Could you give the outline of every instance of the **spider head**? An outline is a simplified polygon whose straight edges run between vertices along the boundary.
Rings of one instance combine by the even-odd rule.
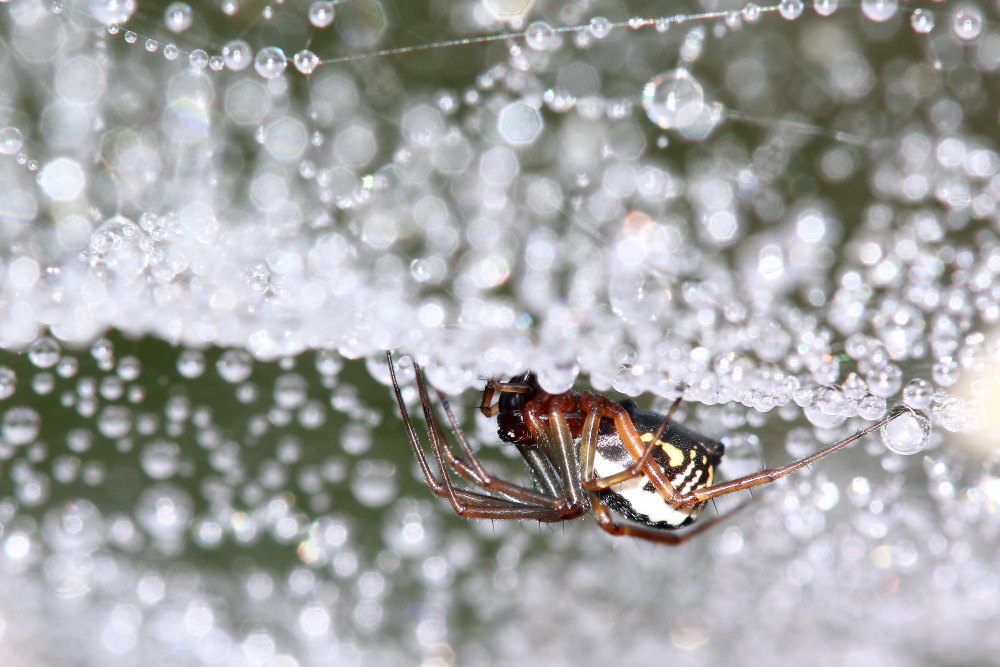
[[[529,371],[511,378],[506,384],[510,389],[501,392],[497,404],[498,408],[497,419],[499,437],[504,441],[515,444],[529,444],[535,442],[524,421],[523,408],[541,391],[534,373]]]

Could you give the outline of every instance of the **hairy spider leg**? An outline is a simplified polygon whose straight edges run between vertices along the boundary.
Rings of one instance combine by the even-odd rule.
[[[469,465],[455,455],[446,438],[441,433],[440,440],[444,444],[443,451],[448,462],[452,468],[472,483],[510,498],[542,505],[558,510],[566,504],[566,498],[560,496],[557,483],[553,480],[549,483],[556,490],[552,493],[541,493],[535,490],[494,477],[486,471],[477,455],[473,451],[454,415],[447,399],[441,392],[437,392],[450,427],[462,451],[469,461]],[[547,472],[551,466],[538,471],[540,473]]]
[[[901,405],[894,408],[883,418],[848,437],[833,444],[811,455],[777,468],[763,470],[737,479],[724,482],[699,490],[674,497],[672,501],[676,506],[681,507],[696,505],[712,498],[773,482],[795,471],[812,464],[859,439],[890,422],[907,412],[916,415],[915,411],[908,406]]]
[[[603,477],[590,478],[594,471],[592,467],[583,482],[584,487],[592,491],[604,489],[619,483],[633,479],[641,475],[647,468],[653,452],[657,446],[670,420],[680,405],[681,397],[677,397],[673,403],[650,441],[645,446],[642,456],[627,468],[615,474]]]
[[[419,365],[414,362],[414,370],[432,450],[441,476],[440,480],[435,477],[404,402],[392,361],[391,353],[387,353],[391,381],[410,444],[428,487],[438,496],[447,498],[455,512],[463,517],[494,519],[532,519],[544,522],[560,521],[566,519],[565,512],[555,508],[565,504],[565,499],[548,496],[518,485],[508,485],[507,491],[495,491],[508,497],[498,497],[455,486],[448,473],[449,468],[464,476],[463,471],[472,476],[466,478],[488,490],[492,490],[489,486],[476,482],[474,468],[452,468],[444,450],[448,449],[447,441],[434,414]],[[461,438],[464,451],[468,451],[480,470],[483,468],[459,430],[455,438]],[[542,503],[533,502],[538,497],[546,502]],[[452,459],[458,458],[451,452]]]
[[[665,493],[654,481],[654,485],[668,503],[678,508],[694,506],[716,497],[748,489],[764,484],[770,483],[823,458],[859,439],[895,419],[905,412],[914,412],[907,406],[900,406],[890,411],[885,417],[850,436],[839,441],[813,454],[780,467],[764,470],[684,494],[679,494],[671,488]],[[644,469],[634,465],[621,472],[607,477],[585,480],[582,485],[590,491],[597,491],[639,476],[644,473],[648,474],[648,466]],[[643,455],[648,455],[656,442],[655,438],[648,445]],[[658,432],[665,428],[665,419]]]
[[[499,403],[492,404],[493,397],[495,393],[527,393],[531,391],[530,387],[515,383],[507,383],[501,382],[495,379],[490,379],[484,391],[480,406],[480,410],[485,417],[494,417],[499,411]]]
[[[728,519],[751,503],[743,503],[721,515],[702,523],[695,528],[680,534],[630,523],[617,522],[609,508],[584,481],[595,518],[599,527],[610,534],[617,536],[630,536],[673,546],[678,545],[704,532],[719,523]],[[580,439],[580,459],[583,463],[585,481],[594,474],[594,461],[596,453],[596,445],[600,424],[600,413],[591,411],[585,420]],[[667,424],[679,405],[680,397],[673,404],[643,454],[643,458],[648,458],[653,446],[660,438]],[[643,472],[638,462],[625,471],[635,471],[636,477]],[[596,479],[602,482],[619,477],[620,474]],[[624,480],[617,480],[599,488],[604,488]]]

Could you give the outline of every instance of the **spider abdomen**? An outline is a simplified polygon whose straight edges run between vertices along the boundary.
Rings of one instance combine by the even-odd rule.
[[[721,462],[723,447],[721,443],[701,436],[671,421],[660,436],[652,453],[653,460],[664,472],[669,482],[680,495],[710,486],[713,482],[715,466]],[[680,507],[672,505],[656,489],[646,474],[611,486],[598,492],[598,496],[609,508],[631,520],[650,527],[671,529],[689,525],[699,514],[703,505]],[[616,433],[599,435],[596,447],[594,469],[597,476],[611,476],[633,465],[634,460]],[[632,411],[631,416],[643,442],[649,444],[664,417],[655,414]]]

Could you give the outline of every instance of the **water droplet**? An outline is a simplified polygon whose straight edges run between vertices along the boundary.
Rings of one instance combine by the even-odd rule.
[[[192,514],[192,500],[186,492],[172,486],[158,485],[146,489],[138,499],[135,511],[135,516],[140,525],[153,537],[161,540],[172,541],[180,537],[186,528]]]
[[[852,400],[858,400],[864,397],[868,392],[868,387],[866,382],[856,372],[851,372],[844,381],[842,386],[845,396]]]
[[[28,357],[32,364],[39,368],[51,368],[57,364],[61,356],[61,350],[59,344],[50,337],[44,336],[37,339],[30,347],[28,353]]]
[[[37,438],[40,427],[40,415],[30,407],[12,407],[5,412],[0,425],[0,437],[9,444],[17,446],[25,445],[32,442]]]
[[[843,415],[847,402],[843,393],[840,388],[834,385],[829,385],[820,388],[816,400],[816,406],[826,414],[832,416],[836,416]]]
[[[800,17],[804,8],[804,4],[802,0],[781,0],[778,7],[780,15],[787,20],[794,20]]]
[[[370,449],[373,440],[371,431],[364,424],[353,422],[345,425],[341,433],[341,447],[347,453],[355,455],[363,454]]]
[[[596,39],[603,39],[609,35],[612,29],[611,22],[605,17],[602,16],[592,17],[589,23],[589,30],[592,36]]]
[[[317,371],[325,378],[331,378],[337,375],[340,371],[343,365],[342,359],[335,351],[329,350],[320,350],[316,352],[315,365]]]
[[[319,57],[313,52],[309,50],[301,50],[294,55],[293,60],[294,65],[297,71],[303,74],[309,74],[313,73],[320,62]]]
[[[164,21],[168,29],[175,33],[180,33],[188,29],[192,23],[192,9],[186,2],[172,2],[166,8],[164,12]]]
[[[932,365],[932,379],[939,387],[949,387],[953,385],[958,381],[959,371],[959,365],[952,357],[945,357]]]
[[[873,421],[881,417],[885,412],[887,404],[885,398],[872,394],[868,394],[859,401],[858,408],[858,414],[866,420]]]
[[[110,439],[116,439],[124,437],[131,429],[133,420],[131,412],[126,406],[110,405],[103,408],[98,415],[97,420],[97,426],[99,431],[106,437]]]
[[[121,358],[118,362],[116,371],[120,379],[128,382],[135,381],[139,376],[141,372],[141,363],[137,357],[129,355]]]
[[[883,425],[880,430],[883,442],[887,448],[898,454],[908,455],[920,452],[927,446],[931,429],[931,423],[925,414],[899,405],[891,411],[890,416],[897,415],[889,422]]]
[[[918,8],[912,12],[910,22],[913,29],[916,33],[923,34],[927,34],[934,28],[935,22],[935,18],[934,14],[931,10],[923,8]]]
[[[176,366],[178,373],[182,376],[189,379],[193,379],[202,375],[206,367],[204,354],[199,350],[184,350],[177,356]]]
[[[391,462],[379,460],[365,460],[358,463],[353,473],[351,481],[351,489],[356,499],[362,504],[369,507],[380,507],[389,503],[396,495],[396,468]]]
[[[846,417],[840,414],[829,414],[822,409],[818,403],[806,407],[803,411],[807,419],[814,425],[821,428],[833,428],[840,425],[845,421]]]
[[[759,20],[762,14],[761,7],[755,3],[749,3],[741,9],[741,14],[744,20],[749,23],[753,23]]]
[[[334,3],[326,0],[316,0],[310,4],[308,11],[308,19],[311,25],[317,28],[325,28],[333,23],[335,16],[335,12]]]
[[[877,396],[886,397],[892,396],[900,389],[902,382],[902,372],[900,368],[893,364],[887,364],[884,366],[873,369],[867,374],[867,380],[870,391]]]
[[[282,48],[272,46],[263,48],[257,52],[254,61],[254,67],[258,74],[267,79],[275,79],[281,76],[287,66],[287,60]]]
[[[233,71],[242,71],[248,67],[252,61],[252,51],[250,46],[246,41],[237,39],[224,44],[221,50],[221,54],[226,67]]]
[[[17,378],[13,370],[5,366],[0,366],[0,400],[3,400],[11,396],[16,390]]]
[[[275,402],[279,407],[287,409],[297,408],[303,404],[307,397],[307,390],[308,384],[305,378],[297,374],[291,373],[280,376],[276,380],[274,386],[274,398]]]
[[[906,405],[917,410],[923,410],[930,406],[933,396],[933,387],[925,380],[921,378],[913,378],[903,389],[903,400]]]
[[[896,14],[898,7],[898,0],[862,0],[861,5],[863,14],[869,19],[875,22],[883,22],[888,20]]]
[[[544,21],[536,21],[528,25],[524,33],[526,44],[532,49],[541,51],[554,49],[558,44],[559,41],[554,30],[550,24]]]
[[[175,442],[161,439],[150,442],[143,448],[140,458],[142,468],[147,475],[153,479],[160,480],[167,479],[176,474],[180,464],[181,451],[179,445]]]
[[[216,364],[216,368],[220,376],[226,381],[232,383],[237,383],[242,382],[250,376],[253,368],[253,361],[251,355],[244,350],[238,349],[231,349],[223,353]]]
[[[814,9],[817,14],[821,16],[830,16],[838,9],[839,0],[815,0],[814,5]]]
[[[194,70],[203,70],[208,65],[209,57],[207,52],[202,49],[194,49],[189,55],[189,63]]]
[[[104,522],[103,517],[97,507],[87,500],[79,499],[65,502],[47,512],[42,521],[42,529],[47,546],[58,552],[82,554],[89,553],[102,546],[104,538]]]
[[[119,24],[127,22],[135,12],[137,8],[137,4],[136,0],[88,0],[85,13],[91,16],[100,22],[108,25],[113,24]]]
[[[19,129],[15,127],[10,126],[0,129],[0,154],[13,154],[21,150],[23,143],[23,135]]]
[[[677,68],[654,77],[645,85],[642,95],[642,104],[650,120],[660,127],[666,129],[683,128],[697,121],[705,109],[704,96],[701,84],[684,68]]]
[[[964,5],[957,8],[952,16],[952,29],[955,35],[960,39],[966,41],[972,40],[976,38],[981,34],[984,22],[982,12],[978,7],[971,5]]]

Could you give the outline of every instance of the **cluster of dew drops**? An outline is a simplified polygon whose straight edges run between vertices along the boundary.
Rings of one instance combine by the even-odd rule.
[[[929,441],[929,420],[921,412],[935,404],[935,387],[949,386],[956,371],[954,362],[935,364],[933,382],[915,377],[902,386],[902,370],[891,364],[873,363],[866,374],[850,373],[842,384],[800,388],[793,397],[814,425],[832,428],[854,413],[872,422],[887,413],[886,399],[902,391],[903,404],[911,408],[881,428],[884,443],[893,453],[912,454],[921,451]],[[718,119],[691,71],[683,66],[652,78],[642,92],[642,106],[651,120],[661,128],[676,130],[693,138],[704,135]],[[98,409],[100,399],[141,403],[143,387],[135,382],[139,361],[128,357],[117,360],[117,372],[98,381],[88,377],[78,381],[75,396],[61,399],[64,407],[71,407],[82,416],[96,416],[97,430],[106,438],[119,439],[131,429],[147,428],[142,420],[128,414],[128,408],[111,405]],[[191,65],[198,69],[242,71],[252,66],[264,78],[275,79],[286,71],[287,59],[281,48],[270,46],[254,50],[246,40],[237,39],[224,44],[215,56],[197,48],[188,54]],[[41,371],[30,380],[33,391],[41,396],[52,392],[58,378],[74,378],[76,366],[72,356],[60,356],[53,339],[41,338],[33,345],[28,357]],[[41,416],[30,407],[15,407],[5,410],[2,420],[3,445],[7,454],[36,440]],[[581,46],[589,39],[603,40],[616,28],[638,29],[651,25],[662,31],[691,17],[677,16],[659,19],[634,19],[618,24],[604,17],[593,17],[586,26],[569,30]],[[161,51],[171,61],[182,53],[172,42],[165,45],[114,25],[125,22],[134,10],[133,3],[120,3],[104,11],[92,8],[95,17],[109,25],[112,32],[121,32],[126,43],[142,43],[148,52]],[[153,478],[167,478],[183,468],[177,444],[158,441],[147,446],[140,460]],[[237,386],[236,399],[247,403],[257,399],[256,390],[242,375],[252,362],[247,353],[232,351],[218,361],[219,376]],[[774,7],[749,4],[724,16],[727,21],[757,22],[763,13],[776,11],[785,20],[796,20],[806,10],[802,0],[784,0]],[[951,12],[951,29],[959,39],[973,40],[983,31],[984,17],[974,5],[959,5]],[[522,32],[526,46],[537,51],[555,48],[563,31],[543,21],[533,21]],[[176,35],[187,31],[193,23],[193,9],[188,3],[173,2],[164,9],[164,26]],[[337,3],[318,0],[308,5],[308,22],[318,30],[334,24]],[[895,0],[862,0],[861,11],[871,21],[886,21],[901,10]],[[204,361],[199,351],[184,351],[178,358],[178,373],[192,379],[203,373]],[[909,13],[912,30],[923,35],[935,29],[935,13],[922,7]],[[323,422],[322,409],[310,401],[298,410],[298,419],[305,428],[318,428]],[[311,74],[322,62],[313,51],[301,50],[291,59],[298,73]],[[274,388],[276,405],[292,405],[301,387],[298,381],[289,380]],[[45,484],[27,474],[18,488],[22,500],[43,498]],[[0,400],[13,394],[16,375],[8,368],[0,368]],[[693,31],[681,51],[682,59],[693,60],[697,57],[700,33]],[[820,0],[812,6],[819,15],[828,16],[838,9],[837,0]],[[82,467],[80,472],[60,473],[100,481],[100,466]],[[5,154],[18,149],[20,144],[6,128],[0,148]],[[223,14],[234,15],[240,8],[233,0],[221,3]],[[870,351],[852,352],[849,340],[847,354],[857,360]],[[268,4],[261,13],[267,20],[275,9]],[[77,432],[71,442],[80,444],[88,439]],[[93,354],[100,362],[102,345],[96,345]],[[944,408],[938,418],[948,421],[950,412]],[[839,375],[838,368],[830,373],[831,381]],[[204,534],[222,534],[213,527]],[[179,406],[172,412],[187,416]],[[73,468],[68,463],[59,470]]]
[[[317,391],[295,360],[282,361],[269,392],[254,380],[256,363],[246,350],[225,350],[212,364],[208,353],[193,348],[177,351],[170,387],[216,374],[246,416],[232,432],[219,425],[215,402],[199,404],[182,391],[171,393],[151,408],[160,377],[144,370],[142,361],[103,338],[83,354],[65,351],[52,337],[42,336],[32,344],[26,355],[31,367],[13,369],[0,360],[0,464],[13,484],[12,497],[0,501],[0,521],[39,507],[43,515],[37,523],[21,516],[0,538],[4,558],[25,567],[37,561],[40,541],[59,553],[89,552],[106,544],[134,553],[148,547],[167,556],[183,550],[188,540],[208,551],[226,544],[251,545],[266,537],[293,547],[300,564],[283,583],[262,569],[248,572],[243,583],[249,597],[263,602],[280,596],[284,585],[303,601],[295,617],[299,628],[312,637],[325,634],[333,622],[314,573],[318,568],[334,579],[355,581],[359,596],[350,613],[356,624],[376,629],[382,621],[382,603],[391,591],[391,576],[413,558],[417,574],[431,586],[448,586],[456,568],[473,560],[473,541],[452,541],[446,559],[433,553],[440,531],[431,505],[397,504],[399,470],[373,450],[373,431],[391,410],[387,395],[379,406],[365,404],[357,389],[341,379],[342,361],[335,352],[316,352],[313,363],[322,390]],[[854,415],[871,422],[887,414],[897,417],[880,428],[883,445],[896,454],[921,453],[932,440],[927,411],[948,430],[962,430],[962,413],[943,389],[954,385],[959,363],[940,354],[927,379],[909,378],[865,337],[848,338],[845,354],[859,366],[840,383],[840,362],[834,357],[819,358],[811,373],[825,384],[795,388],[791,397],[815,427],[835,428]],[[655,125],[697,140],[720,118],[690,68],[680,67],[654,76],[642,91],[642,108]],[[129,511],[104,514],[80,492],[76,500],[46,510],[66,487],[98,489],[109,481],[107,457],[87,454],[108,446],[124,456],[133,455],[148,481]],[[267,80],[284,75],[289,60],[278,46],[255,49],[239,38],[223,45],[217,55],[198,48],[186,54],[195,69],[243,71],[250,67]],[[340,491],[364,508],[393,508],[380,535],[391,548],[369,563],[361,556],[363,532],[342,509]],[[577,44],[606,38],[613,30],[646,27],[665,30],[685,17],[617,22],[596,16],[584,27],[570,31]],[[97,16],[126,41],[174,61],[184,53],[177,47],[112,25],[126,21],[129,15]],[[979,8],[965,3],[951,10],[951,29],[959,39],[972,40],[982,32],[984,20]],[[792,21],[805,12],[802,0],[784,0],[774,8],[748,4],[725,20],[753,22],[771,10]],[[538,20],[523,29],[524,44],[535,51],[555,48],[563,31]],[[179,34],[191,27],[194,12],[188,3],[173,2],[163,12],[166,29]],[[274,637],[254,630],[244,637],[244,653],[265,659],[274,651]],[[885,21],[900,10],[895,0],[862,0],[861,10],[872,21]],[[335,2],[311,2],[307,17],[314,28],[328,28],[335,19]],[[164,580],[153,575],[136,584],[141,598],[147,603],[163,598]],[[920,7],[909,14],[914,32],[926,35],[935,28],[935,11]],[[323,61],[304,48],[291,58],[297,72],[310,75]],[[0,153],[14,153],[22,147],[16,128],[0,129]],[[55,439],[48,433],[61,410],[79,423]],[[798,433],[788,439],[787,450],[799,457],[817,442]],[[315,461],[301,433],[316,434],[330,447]],[[824,17],[839,9],[837,0],[817,0],[812,8]],[[701,33],[694,31],[684,45],[691,61],[697,57]],[[61,584],[81,574],[71,568],[49,568]],[[210,475],[195,494],[179,480],[199,480],[207,470]],[[425,630],[430,642],[444,633],[437,618]],[[236,0],[220,3],[227,16],[238,12]],[[906,407],[889,410],[888,401],[898,396]],[[327,434],[336,415],[347,423]],[[948,475],[937,467],[932,472],[944,484]],[[405,446],[402,430],[396,429],[398,445]],[[276,433],[270,445],[253,448]]]
[[[447,561],[431,548],[439,538],[438,520],[429,509],[432,503],[401,500],[397,464],[373,450],[374,430],[383,420],[383,405],[369,404],[357,387],[341,378],[342,357],[326,351],[263,365],[244,350],[172,349],[158,342],[159,354],[132,353],[134,346],[102,338],[85,351],[65,349],[52,337],[41,336],[19,358],[0,360],[0,470],[11,483],[11,494],[0,500],[0,551],[10,571],[22,572],[43,563],[52,587],[84,592],[110,584],[90,555],[120,551],[152,559],[177,556],[193,545],[206,552],[273,541],[293,556],[283,582],[282,571],[245,565],[239,571],[249,599],[262,603],[292,595],[296,600],[297,628],[310,637],[328,637],[332,613],[350,614],[357,628],[377,629],[384,621],[383,603],[390,592],[389,579],[402,569],[413,568],[411,578],[433,589],[449,583],[456,563],[469,562],[475,549],[470,534]],[[134,584],[140,602],[165,605],[167,575],[150,570]],[[352,582],[360,593],[331,603],[325,581]],[[125,636],[139,625],[102,638],[105,648],[118,653],[134,643]],[[124,468],[127,480],[141,470],[143,479],[125,499],[113,491]],[[377,531],[358,524],[359,507],[385,513]],[[218,608],[204,631],[218,631],[227,614]],[[174,361],[167,367],[143,368],[159,355]],[[181,598],[173,601],[188,610],[205,600]],[[206,383],[223,387],[201,397],[196,386]]]
[[[559,32],[570,32],[576,35],[577,46],[585,46],[590,39],[603,40],[616,28],[625,27],[636,30],[652,25],[659,31],[666,31],[671,25],[685,23],[693,19],[724,18],[732,24],[757,22],[766,13],[773,12],[790,21],[800,18],[806,9],[804,0],[782,0],[776,5],[762,5],[750,2],[738,10],[689,15],[681,14],[652,19],[636,17],[616,23],[603,16],[594,16],[586,25],[556,28],[544,20],[532,21],[520,34],[529,48],[543,51],[559,47]],[[215,56],[200,48],[186,53],[192,66],[198,69],[242,71],[251,65],[264,78],[273,79],[283,75],[289,61],[283,49],[268,45],[255,51],[244,39],[235,39],[224,44]],[[652,80],[644,93],[644,106],[651,119],[665,128],[678,128],[678,110],[686,104],[685,97],[700,92],[689,83],[675,78],[684,77],[687,71],[682,68],[664,74]],[[172,42],[164,44],[152,37],[142,38],[137,32],[118,28],[136,12],[136,2],[117,3],[88,3],[85,12],[108,26],[112,34],[121,33],[127,44],[140,43],[150,53],[161,51],[167,60],[175,60],[185,53]],[[958,38],[969,41],[977,38],[983,31],[985,20],[981,9],[973,4],[960,4],[950,11],[951,29]],[[163,10],[163,24],[171,33],[182,34],[193,25],[194,12],[190,3],[174,1]],[[310,25],[318,30],[333,25],[336,15],[336,5],[348,0],[315,0],[308,5],[307,15]],[[861,0],[861,11],[870,21],[885,22],[900,12],[898,0]],[[917,34],[928,34],[936,27],[935,11],[927,8],[916,8],[910,12],[910,25]],[[311,75],[324,61],[310,49],[301,49],[293,55],[292,62],[298,73]],[[812,6],[817,15],[830,16],[839,9],[839,0],[816,0]],[[242,9],[238,0],[223,0],[219,7],[225,16],[235,16]],[[280,7],[267,3],[259,10],[262,20],[272,20]],[[51,2],[50,11],[61,13],[66,10],[63,2]],[[443,41],[438,47],[446,48],[454,44]]]

